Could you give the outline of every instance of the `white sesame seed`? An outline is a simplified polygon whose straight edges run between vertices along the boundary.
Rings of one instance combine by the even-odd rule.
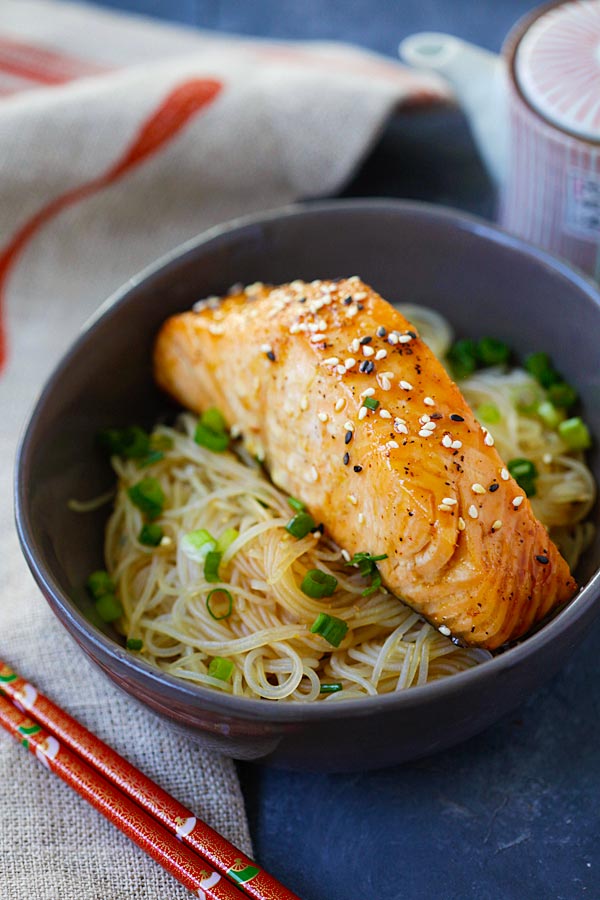
[[[345,360],[344,361],[344,365],[348,371],[350,369],[356,364],[356,362],[355,358],[351,357],[350,357]]]
[[[346,310],[345,316],[350,318],[354,317],[358,312],[358,308],[355,306],[349,306]]]
[[[425,414],[419,418],[419,422],[424,425],[429,422],[431,421],[430,416],[426,414]]]
[[[545,453],[542,458],[543,463],[547,465],[551,464],[553,460],[552,454],[548,453]]]
[[[355,427],[353,423],[349,420],[344,423],[344,430],[349,431],[353,432]]]
[[[359,301],[367,298],[367,293],[363,292],[359,292],[354,295],[354,300]]]
[[[387,350],[383,349],[378,350],[375,355],[375,360],[381,360],[387,357]]]
[[[391,419],[392,415],[388,410],[384,409],[380,409],[379,414],[381,418],[387,419]]]
[[[442,502],[447,505],[452,506],[457,504],[457,500],[453,498],[446,497],[442,499]]]
[[[486,432],[484,439],[484,443],[488,446],[494,446],[494,439],[490,432]]]
[[[420,437],[426,438],[431,436],[432,432],[431,431],[424,428],[422,428],[418,433]]]
[[[524,495],[519,495],[513,499],[512,504],[515,509],[519,507],[522,503],[524,499]]]
[[[508,480],[510,476],[509,472],[506,468],[502,468],[500,473],[502,480]]]
[[[358,504],[358,501],[355,495],[351,494],[350,493],[347,497],[348,500],[351,504],[356,505]]]
[[[464,531],[466,527],[466,523],[464,519],[460,516],[458,519],[458,530],[460,531]]]
[[[310,341],[314,343],[321,341],[325,339],[326,335],[322,333],[315,333],[311,335]]]
[[[412,339],[411,335],[407,334],[402,334],[400,335],[399,336],[399,342],[402,343],[407,343],[411,341]]]
[[[471,505],[468,510],[468,514],[471,518],[476,519],[477,519],[479,514],[476,506],[475,505]]]
[[[427,396],[426,396],[423,401],[425,405],[429,406],[433,406],[435,405],[434,401],[431,397]]]
[[[170,546],[173,542],[172,538],[168,535],[164,535],[161,539],[160,542],[160,546],[165,547],[166,547]]]
[[[382,375],[377,379],[380,386],[382,390],[387,391],[391,389],[391,381],[386,376]]]
[[[363,525],[365,518],[363,513],[359,513],[358,516],[358,523]]]
[[[310,477],[310,481],[312,482],[316,482],[318,480],[319,474],[315,466],[311,466],[309,470]]]
[[[397,433],[404,434],[408,434],[408,429],[404,421],[397,417],[394,421],[394,429]]]
[[[369,345],[363,345],[362,348],[363,355],[366,357],[370,357],[374,355],[375,353],[374,349]]]
[[[321,422],[326,423],[328,420],[328,414],[324,412],[319,412],[318,414],[318,418]]]
[[[391,345],[395,345],[397,344],[399,340],[398,336],[396,332],[390,332],[387,339],[389,344]]]
[[[393,379],[394,375],[394,373],[390,371],[384,371],[386,372],[382,372],[381,375],[387,378],[392,379]]]
[[[452,507],[444,503],[442,503],[438,505],[438,510],[443,511],[451,511]]]
[[[355,338],[350,345],[349,350],[353,353],[358,353],[360,348],[360,342],[358,338]]]
[[[268,343],[262,343],[260,347],[261,352],[266,353],[272,352],[272,345]]]
[[[344,407],[345,403],[345,402],[344,398],[338,398],[338,399],[335,404],[334,408],[336,412],[339,412]]]
[[[369,387],[362,391],[359,396],[361,398],[374,396],[375,392],[375,388]]]
[[[493,532],[495,532],[501,529],[502,525],[502,521],[498,519],[499,520],[495,520],[491,527]]]
[[[335,367],[335,370],[337,374],[342,375],[346,374],[346,370],[347,371],[345,366],[340,364]]]
[[[329,357],[323,361],[323,364],[326,365],[334,366],[338,365],[340,361],[338,357]]]
[[[443,625],[438,629],[441,634],[445,636],[449,636],[451,635],[451,631],[450,630],[447,626]]]
[[[308,399],[306,395],[304,395],[301,399],[299,404],[302,411],[305,411],[308,407]]]
[[[238,437],[242,434],[242,428],[240,424],[234,423],[230,429],[230,436],[234,439]]]
[[[484,494],[486,493],[486,489],[479,483],[473,483],[471,486],[473,492],[477,493],[478,494]]]
[[[390,449],[398,449],[399,447],[398,443],[393,440],[391,440],[387,442],[386,447]]]
[[[407,391],[413,390],[413,386],[407,381],[403,380],[401,380],[399,384],[399,386],[403,389]]]
[[[462,446],[462,442],[459,440],[453,440],[451,444],[451,448],[454,449],[460,449]]]
[[[359,420],[362,420],[367,416],[368,412],[368,408],[363,406],[364,407],[361,407],[358,413],[358,416]]]
[[[348,551],[344,549],[341,550],[341,555],[343,559],[347,562],[349,562],[351,558],[351,557]]]
[[[444,447],[451,448],[452,444],[452,439],[449,434],[445,434],[443,437],[441,442]]]
[[[424,430],[433,431],[437,428],[437,423],[433,421],[431,421],[424,424],[423,427]]]

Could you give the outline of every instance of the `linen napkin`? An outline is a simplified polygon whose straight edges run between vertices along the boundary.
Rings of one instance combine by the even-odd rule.
[[[170,248],[215,223],[240,214],[335,192],[349,177],[397,105],[445,100],[445,88],[432,78],[355,48],[331,44],[306,45],[250,41],[156,24],[145,19],[109,14],[89,6],[29,0],[4,0],[0,7],[0,313],[2,369],[0,373],[0,656],[246,852],[252,850],[234,763],[190,743],[115,689],[86,661],[48,609],[22,561],[12,521],[11,482],[15,445],[27,411],[50,369],[95,307],[132,274]],[[0,733],[0,894],[3,900],[117,900],[185,897],[188,893],[8,737]]]

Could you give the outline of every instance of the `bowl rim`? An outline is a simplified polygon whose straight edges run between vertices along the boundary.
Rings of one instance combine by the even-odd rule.
[[[147,682],[171,690],[194,707],[240,719],[288,723],[358,718],[386,710],[397,712],[434,701],[439,701],[480,681],[497,677],[523,663],[584,617],[592,615],[600,590],[600,568],[567,606],[536,632],[522,642],[489,660],[445,678],[399,692],[336,700],[332,703],[272,702],[257,698],[239,697],[175,677],[134,656],[89,622],[38,557],[33,526],[28,509],[27,487],[37,421],[46,400],[69,365],[100,321],[109,320],[141,284],[148,282],[202,247],[228,239],[244,229],[291,219],[332,214],[389,213],[443,222],[529,257],[583,292],[591,302],[600,308],[600,291],[594,282],[562,260],[478,217],[453,208],[430,203],[382,198],[354,198],[289,204],[279,208],[237,217],[206,230],[170,250],[129,279],[106,299],[88,319],[56,365],[32,404],[18,444],[14,474],[14,501],[17,532],[23,554],[36,582],[62,624],[74,635],[88,654],[90,643],[103,660],[115,659],[135,681],[141,677]]]

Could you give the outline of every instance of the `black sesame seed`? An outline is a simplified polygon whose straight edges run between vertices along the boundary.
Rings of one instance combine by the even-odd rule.
[[[360,345],[364,345],[368,344],[372,342],[372,337],[370,336],[366,336],[362,338],[359,340]]]
[[[489,490],[490,492],[494,492],[498,490],[500,486],[498,483],[493,483],[489,486]]]
[[[269,360],[274,362],[276,359],[275,353],[271,350],[267,352],[266,355]]]
[[[536,555],[535,559],[541,564],[546,565],[550,562],[547,556],[543,555]]]
[[[361,303],[357,303],[357,308],[359,311],[363,311],[364,309],[364,305]]]
[[[387,333],[387,329],[383,326],[379,326],[376,332],[377,336],[381,337],[385,337]]]
[[[353,466],[354,472],[358,472],[357,473],[362,471],[362,466],[358,465]]]
[[[443,416],[441,413],[437,412],[430,414],[430,419],[434,420],[438,420],[443,418]]]
[[[298,302],[303,303],[305,303],[307,298],[305,297],[301,297],[303,298],[299,298]]]
[[[344,455],[343,460],[344,465],[348,465],[349,461],[350,461],[350,457],[348,452],[347,451]]]
[[[366,360],[360,363],[359,372],[363,374],[369,374],[373,372],[375,367],[373,362],[370,360]]]
[[[407,331],[407,333],[411,338],[416,339],[417,336],[415,332],[411,330]]]
[[[461,416],[457,414],[451,414],[450,418],[452,421],[463,422],[464,418]]]
[[[348,296],[343,300],[344,305],[349,306],[352,302],[353,299],[352,296]]]
[[[353,435],[353,431],[349,430],[347,431],[346,431],[344,440],[346,445],[350,443],[352,439]]]

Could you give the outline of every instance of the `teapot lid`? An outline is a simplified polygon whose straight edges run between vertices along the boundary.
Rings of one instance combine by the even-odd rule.
[[[515,61],[516,80],[526,100],[537,112],[551,123],[572,134],[590,141],[600,141],[600,0],[573,0],[555,7],[538,17],[525,33],[518,46]]]

